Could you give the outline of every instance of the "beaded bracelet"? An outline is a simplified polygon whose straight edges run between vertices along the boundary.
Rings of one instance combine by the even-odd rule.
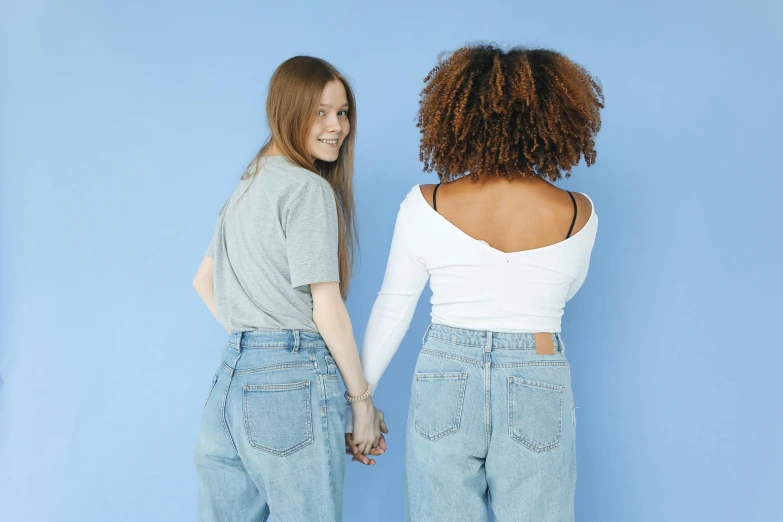
[[[343,394],[345,398],[348,403],[353,403],[362,401],[366,399],[371,396],[372,392],[372,387],[368,382],[366,391],[362,395],[355,397],[350,396],[347,391]]]

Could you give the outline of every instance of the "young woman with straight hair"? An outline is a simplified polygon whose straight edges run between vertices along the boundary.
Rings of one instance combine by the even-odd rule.
[[[428,75],[420,103],[421,158],[427,171],[436,171],[442,184],[414,186],[400,206],[383,284],[373,308],[363,343],[362,360],[367,378],[374,389],[406,333],[421,292],[429,279],[432,292],[432,320],[424,335],[412,385],[407,430],[407,519],[415,522],[488,520],[488,497],[496,521],[571,522],[576,478],[575,414],[569,365],[560,332],[564,308],[585,280],[597,229],[598,217],[589,198],[553,186],[583,158],[589,167],[595,160],[594,138],[599,130],[604,101],[600,85],[584,69],[561,54],[549,50],[517,48],[506,51],[490,45],[466,46],[444,57]]]
[[[374,408],[360,362],[344,300],[348,293],[355,235],[352,183],[356,109],[350,82],[331,65],[320,59],[300,55],[281,63],[271,78],[266,106],[270,136],[219,213],[216,229],[193,283],[200,296],[230,336],[223,350],[200,421],[194,455],[199,482],[198,517],[199,521],[266,520],[271,512],[277,522],[341,521],[344,471],[343,399],[338,370],[347,388],[345,395],[352,407],[355,456],[367,463],[375,463],[365,455],[381,453],[385,447],[381,430],[385,429],[382,413]]]

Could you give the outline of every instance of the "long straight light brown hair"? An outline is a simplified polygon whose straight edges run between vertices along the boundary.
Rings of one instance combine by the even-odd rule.
[[[294,164],[324,177],[330,184],[335,193],[339,230],[338,255],[341,294],[343,299],[347,297],[353,265],[354,251],[358,247],[356,230],[353,182],[354,147],[356,131],[356,110],[355,99],[349,82],[337,69],[323,59],[306,56],[295,56],[282,63],[275,71],[270,81],[266,105],[266,112],[270,135],[243,175],[243,179],[254,178],[258,171],[261,157],[267,153],[273,144]],[[322,93],[327,83],[334,80],[340,81],[345,89],[349,105],[348,116],[351,129],[341,146],[337,160],[333,162],[325,162],[309,157],[306,144],[310,130],[316,117]]]

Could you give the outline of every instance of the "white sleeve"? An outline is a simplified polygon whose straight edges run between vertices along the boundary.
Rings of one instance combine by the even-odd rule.
[[[361,355],[361,361],[365,377],[375,391],[381,377],[398,349],[410,325],[419,298],[429,277],[429,272],[424,264],[409,247],[409,237],[410,229],[405,226],[402,208],[397,218],[383,282],[371,312],[365,333]],[[345,432],[352,432],[352,409],[348,403],[345,414]]]

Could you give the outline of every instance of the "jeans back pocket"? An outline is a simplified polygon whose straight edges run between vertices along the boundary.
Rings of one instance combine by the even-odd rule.
[[[510,437],[529,449],[536,452],[545,452],[560,446],[562,432],[562,406],[565,387],[561,385],[549,384],[508,376],[508,413],[509,433]]]
[[[459,430],[468,372],[441,372],[439,373],[418,373],[414,375],[416,385],[415,390],[416,397],[414,419],[414,427],[416,432],[427,440],[434,441],[455,433]]]
[[[287,456],[313,442],[313,433],[311,407],[310,381],[288,384],[243,385],[243,399],[244,421],[248,439],[250,445],[262,451],[279,456]]]

